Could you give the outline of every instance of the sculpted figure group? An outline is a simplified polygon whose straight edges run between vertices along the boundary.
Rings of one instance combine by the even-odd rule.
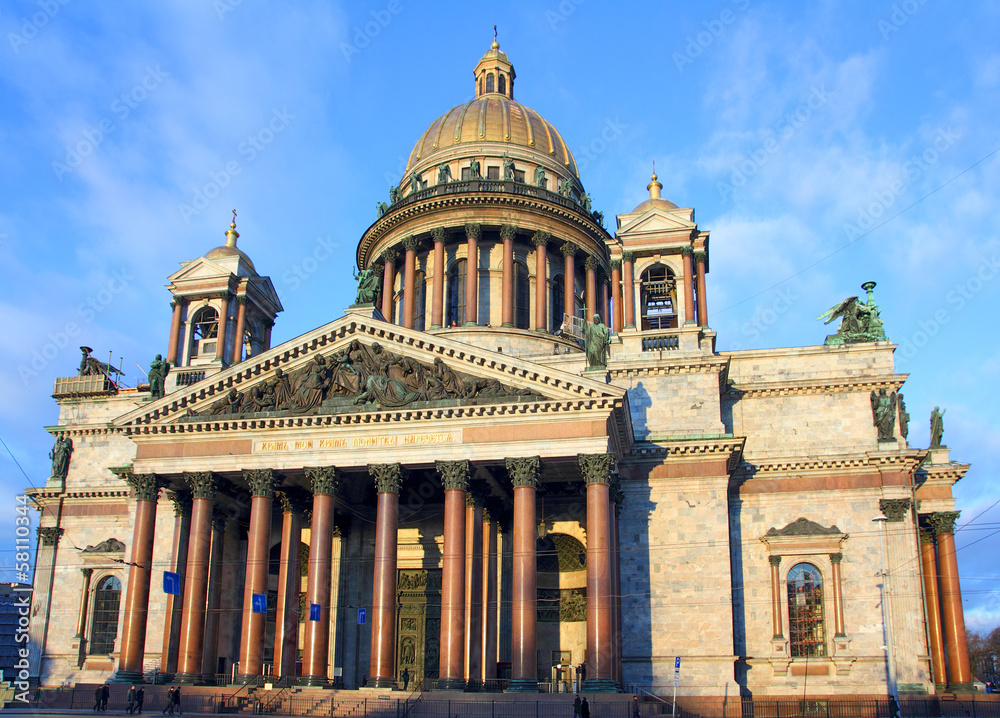
[[[277,367],[272,379],[261,381],[244,393],[234,388],[203,413],[211,415],[239,414],[278,411],[303,414],[314,410],[325,400],[338,397],[353,405],[375,404],[381,407],[402,407],[417,401],[431,401],[455,399],[499,398],[530,395],[530,391],[510,388],[493,379],[461,377],[438,357],[430,368],[412,358],[393,354],[377,343],[367,346],[355,339],[346,347],[327,357],[318,354],[305,366],[290,374]]]

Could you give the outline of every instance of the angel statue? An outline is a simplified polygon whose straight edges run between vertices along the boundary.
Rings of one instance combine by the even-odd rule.
[[[888,341],[879,314],[879,310],[873,299],[874,282],[866,282],[861,287],[867,291],[867,302],[859,302],[857,296],[849,297],[817,318],[823,320],[828,324],[840,318],[841,322],[836,334],[828,335],[825,341],[826,345],[850,344],[863,342]]]
[[[871,392],[870,398],[873,415],[873,424],[878,430],[878,442],[891,442],[897,440],[893,437],[897,413],[896,412],[897,395],[894,391],[891,395],[886,388]]]
[[[378,291],[380,282],[375,272],[370,267],[363,270],[353,272],[354,279],[358,282],[357,292],[355,306],[364,305],[370,305],[374,303],[374,299]]]

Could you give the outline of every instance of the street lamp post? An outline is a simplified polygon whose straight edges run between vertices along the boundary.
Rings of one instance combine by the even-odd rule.
[[[896,666],[894,661],[892,627],[892,611],[890,599],[891,593],[889,585],[886,558],[886,543],[885,532],[888,519],[883,513],[871,520],[879,525],[881,568],[881,575],[880,594],[882,610],[884,639],[885,643],[884,647],[887,665],[888,689],[889,696],[895,701],[897,708],[899,705],[897,686]]]

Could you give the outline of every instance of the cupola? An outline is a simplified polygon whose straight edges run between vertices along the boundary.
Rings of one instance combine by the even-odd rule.
[[[490,94],[499,94],[513,100],[513,87],[515,76],[515,72],[512,64],[505,53],[499,49],[495,30],[495,36],[490,48],[479,61],[474,71],[474,75],[476,79],[475,98]]]

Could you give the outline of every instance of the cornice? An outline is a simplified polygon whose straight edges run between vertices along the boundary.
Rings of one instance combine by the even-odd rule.
[[[730,385],[729,390],[745,397],[757,397],[803,395],[856,392],[860,391],[867,392],[883,388],[899,391],[908,376],[899,374],[868,377],[842,377],[826,380],[794,380],[778,382],[766,382]]]
[[[669,440],[660,442],[636,441],[632,446],[629,453],[631,459],[639,461],[655,461],[659,462],[672,459],[695,459],[715,456],[727,459],[727,470],[731,472],[739,465],[746,439],[742,437],[720,437],[716,438],[696,438]]]
[[[483,206],[495,207],[508,212],[516,211],[535,212],[559,219],[576,227],[601,247],[614,240],[609,233],[581,210],[571,209],[555,203],[525,195],[477,191],[457,194],[434,195],[396,209],[392,208],[367,229],[358,245],[357,258],[360,264],[367,264],[371,250],[384,236],[414,217],[425,217],[429,212]]]
[[[662,376],[704,373],[719,373],[727,370],[729,363],[729,358],[716,355],[699,355],[695,357],[679,358],[675,360],[667,359],[658,359],[645,365],[642,360],[618,361],[609,362],[608,370],[612,379],[649,376]]]
[[[955,462],[950,462],[949,464],[935,465],[929,465],[923,464],[917,468],[915,475],[915,479],[918,484],[937,483],[952,485],[962,480],[972,465]]]

